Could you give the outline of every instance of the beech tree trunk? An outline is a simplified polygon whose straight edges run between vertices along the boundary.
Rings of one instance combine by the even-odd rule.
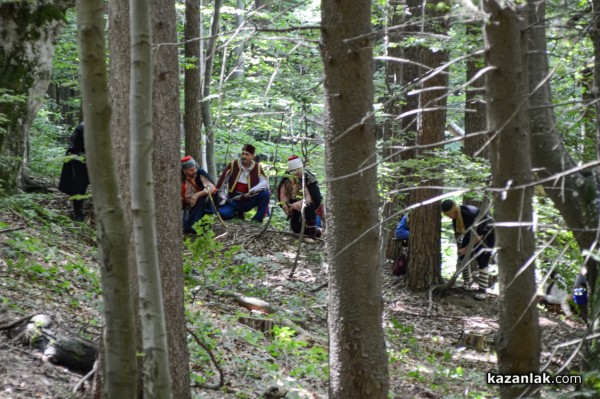
[[[4,96],[4,101],[0,101],[0,195],[14,194],[21,185],[23,167],[25,163],[29,129],[40,107],[50,81],[54,48],[65,25],[65,12],[75,4],[74,0],[51,0],[47,1],[0,1],[0,86],[0,96]]]
[[[487,112],[489,129],[494,136],[491,153],[492,175],[492,187],[498,191],[494,201],[497,242],[500,291],[500,330],[496,340],[496,348],[498,359],[498,372],[502,374],[518,374],[537,373],[539,369],[540,343],[537,308],[530,305],[536,294],[535,267],[530,261],[534,253],[535,243],[532,225],[532,201],[530,139],[527,108],[527,97],[529,92],[526,57],[527,53],[527,36],[525,32],[527,25],[526,10],[524,6],[507,5],[503,7],[494,0],[488,0],[483,4],[490,17],[489,23],[485,25],[486,55],[487,65],[495,67],[486,77],[488,101]],[[538,397],[535,386],[513,385],[500,385],[501,398]],[[502,223],[523,223],[519,226],[503,226]]]
[[[388,397],[388,369],[382,325],[382,268],[379,251],[378,206],[376,163],[376,136],[373,112],[373,85],[370,1],[341,1],[322,0],[322,52],[325,74],[325,99],[327,118],[325,130],[328,203],[328,223],[329,235],[327,249],[329,264],[329,309],[328,318],[330,341],[330,379],[329,398],[334,399],[383,399]],[[357,174],[357,167],[363,170]]]
[[[100,256],[101,274],[105,321],[104,341],[105,357],[104,395],[110,398],[119,397],[136,398],[137,380],[137,368],[133,304],[129,289],[128,242],[129,238],[112,159],[109,124],[110,120],[110,111],[106,70],[104,31],[104,3],[100,0],[87,0],[80,2],[78,9],[79,48],[81,64],[81,86],[83,110],[86,116],[84,133],[86,146],[86,162],[94,195],[93,201],[97,230],[97,238]]]
[[[213,17],[211,25],[210,34],[211,38],[208,43],[206,51],[204,74],[202,85],[202,99],[201,106],[202,120],[206,133],[206,163],[208,168],[207,173],[214,178],[218,176],[216,168],[215,147],[215,137],[210,109],[210,100],[206,100],[210,95],[210,91],[213,67],[216,55],[216,49],[217,37],[220,21],[220,9],[222,4],[222,0],[215,0]]]
[[[152,167],[156,209],[157,241],[166,322],[169,353],[169,363],[173,397],[179,399],[191,399],[189,371],[189,353],[187,342],[181,243],[182,243],[182,224],[180,190],[181,175],[180,158],[180,136],[179,131],[180,115],[178,47],[171,44],[177,42],[177,32],[175,0],[152,0],[153,42],[154,46],[153,59],[154,76],[153,99],[153,125],[155,144]]]
[[[152,124],[152,46],[149,3],[145,0],[130,0],[131,56],[130,127],[131,135],[131,204],[139,290],[139,313],[142,325],[143,375],[144,398],[168,399],[172,397],[170,380],[165,319],[158,259],[155,217],[154,188],[152,168],[152,157],[154,152]]]

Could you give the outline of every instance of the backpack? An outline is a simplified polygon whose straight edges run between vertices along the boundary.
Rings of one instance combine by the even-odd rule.
[[[401,251],[400,255],[396,259],[393,264],[393,271],[392,269],[393,274],[398,276],[401,275],[405,275],[407,271],[408,263],[408,257],[405,251]]]

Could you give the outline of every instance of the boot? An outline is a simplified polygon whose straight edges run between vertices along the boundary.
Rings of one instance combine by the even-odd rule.
[[[479,289],[476,295],[475,294],[475,299],[480,300],[485,300],[487,297],[487,293],[486,291],[489,286],[489,282],[490,278],[489,269],[487,266],[486,268],[480,269],[479,272],[478,281]]]

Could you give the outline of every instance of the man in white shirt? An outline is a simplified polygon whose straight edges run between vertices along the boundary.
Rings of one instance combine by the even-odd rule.
[[[257,211],[252,220],[261,224],[267,212],[270,198],[270,194],[268,180],[264,172],[260,163],[254,161],[255,151],[255,147],[249,144],[243,146],[240,159],[231,161],[222,173],[217,183],[217,187],[220,191],[221,203],[219,212],[223,220],[229,220],[256,207]]]

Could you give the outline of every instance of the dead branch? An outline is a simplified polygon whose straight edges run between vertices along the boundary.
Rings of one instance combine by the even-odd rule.
[[[224,386],[224,375],[223,371],[219,365],[214,355],[208,346],[202,342],[199,338],[191,329],[187,328],[187,332],[192,336],[198,345],[199,345],[207,352],[219,374],[219,384],[215,386],[211,386],[202,384],[194,384],[193,387],[196,388],[201,388],[205,389],[218,390]]]
[[[0,330],[8,330],[22,323],[27,322],[37,314],[38,313],[33,313],[26,316],[20,318],[12,322],[6,324],[0,325]]]

